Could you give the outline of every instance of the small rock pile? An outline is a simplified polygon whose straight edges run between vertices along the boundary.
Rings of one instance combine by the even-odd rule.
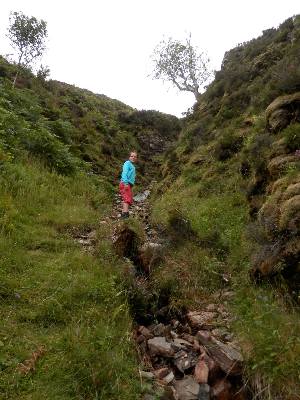
[[[234,341],[226,326],[229,316],[222,305],[211,304],[203,311],[189,311],[181,323],[178,319],[173,319],[167,324],[160,323],[147,326],[138,326],[134,334],[144,368],[140,371],[141,381],[152,382],[152,393],[145,394],[143,400],[155,400],[155,393],[161,392],[161,399],[180,400],[247,400],[247,395],[242,382],[243,358],[237,345]]]

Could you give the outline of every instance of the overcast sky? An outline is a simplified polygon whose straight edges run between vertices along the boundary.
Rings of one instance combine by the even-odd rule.
[[[264,29],[276,27],[287,18],[300,13],[300,0],[254,0],[250,1],[232,0],[147,0],[90,0],[80,1],[54,0],[50,1],[34,0],[0,0],[0,54],[7,54],[11,52],[5,35],[10,11],[23,11],[26,15],[44,19],[48,24],[47,52],[41,62],[50,67],[52,79],[59,80],[115,98],[137,109],[154,109],[179,116],[194,104],[194,95],[180,92],[150,78],[151,67],[150,56],[154,48],[164,36],[182,40],[191,32],[193,44],[202,50],[206,50],[212,60],[213,68],[219,70],[225,52],[238,44],[259,36]]]

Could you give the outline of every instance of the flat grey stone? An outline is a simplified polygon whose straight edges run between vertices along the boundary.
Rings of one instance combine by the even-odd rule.
[[[167,357],[173,357],[174,353],[174,351],[172,348],[170,343],[166,341],[165,337],[155,337],[153,338],[148,340],[148,346],[151,354],[153,355],[157,355]]]
[[[196,400],[200,399],[198,398],[200,386],[191,376],[188,376],[184,378],[185,379],[175,381],[174,385],[178,399],[179,400]]]

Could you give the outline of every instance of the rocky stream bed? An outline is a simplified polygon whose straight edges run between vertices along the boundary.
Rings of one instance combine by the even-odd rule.
[[[154,400],[158,399],[171,400],[245,400],[253,398],[243,378],[243,358],[238,345],[230,330],[230,325],[232,318],[226,306],[228,301],[234,294],[229,290],[222,290],[213,294],[209,303],[203,304],[202,309],[191,310],[175,315],[169,312],[167,303],[160,309],[154,311],[152,315],[133,317],[135,321],[133,335],[137,348],[140,363],[139,368],[140,380],[144,392],[142,400]],[[121,200],[117,194],[115,201],[114,209],[111,216],[115,226],[112,239],[116,252],[127,260],[131,267],[131,271],[134,275],[136,285],[142,286],[145,293],[149,288],[149,281],[152,269],[161,259],[162,248],[166,245],[159,232],[150,225],[149,220],[150,207],[149,198],[151,187],[143,192],[136,195],[134,204],[130,211],[130,216],[139,219],[143,224],[145,235],[145,239],[143,243],[136,244],[136,234],[127,224],[120,220],[121,210]],[[88,232],[76,238],[88,251],[92,248],[94,239],[94,232]]]

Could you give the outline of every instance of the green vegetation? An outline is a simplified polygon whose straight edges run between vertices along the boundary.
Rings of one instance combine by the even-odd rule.
[[[164,144],[177,136],[180,126],[178,118],[154,111],[137,111],[116,100],[59,82],[45,81],[43,73],[35,77],[28,69],[7,62],[0,56],[0,247],[1,255],[0,284],[0,391],[3,399],[137,399],[141,390],[137,374],[136,354],[131,338],[132,319],[124,289],[122,272],[126,267],[110,246],[111,226],[107,221],[119,178],[121,163],[133,148],[140,151],[139,175],[146,181],[147,177],[143,170],[153,137],[157,139],[161,151]],[[80,245],[80,237],[91,234],[92,247]],[[11,83],[17,72],[18,78],[13,89]],[[132,220],[137,231],[140,227]],[[153,171],[158,167],[153,163]]]
[[[299,89],[297,54],[300,48],[299,15],[283,23],[279,28],[265,31],[261,37],[240,45],[226,53],[221,71],[217,71],[215,79],[195,105],[192,113],[185,118],[183,129],[176,144],[167,152],[161,168],[161,181],[156,187],[156,194],[153,203],[152,221],[169,237],[170,244],[165,261],[155,273],[155,280],[180,277],[180,297],[175,291],[171,296],[174,307],[199,307],[215,301],[215,292],[231,290],[234,295],[228,304],[234,317],[232,328],[241,344],[245,359],[245,376],[256,398],[264,400],[274,398],[295,399],[299,397],[300,322],[299,315],[299,187],[300,168],[299,149],[299,102],[289,108],[283,105],[272,114],[272,123],[276,124],[276,132],[269,129],[264,109],[280,95],[296,94]]]
[[[1,167],[0,211],[1,229],[0,312],[2,324],[0,330],[0,365],[1,371],[0,390],[5,399],[29,399],[47,398],[51,399],[98,398],[120,399],[137,398],[138,392],[135,357],[130,339],[131,322],[125,298],[117,284],[119,274],[123,266],[113,253],[108,238],[109,225],[99,225],[99,220],[105,216],[111,201],[111,192],[101,179],[78,174],[74,177],[64,177],[48,170],[40,164],[28,160],[26,166],[21,164],[3,163]],[[94,253],[85,251],[75,238],[93,229],[97,233]],[[36,353],[40,357],[33,360]]]
[[[59,82],[45,81],[42,73],[37,77],[22,67],[15,89],[10,86],[17,67],[0,58],[0,244],[1,257],[0,284],[0,390],[5,399],[138,399],[141,391],[136,371],[136,356],[130,338],[132,316],[143,322],[151,322],[154,311],[168,305],[173,313],[214,302],[219,291],[233,292],[228,304],[233,315],[232,328],[241,343],[245,359],[245,376],[257,399],[282,398],[292,400],[299,398],[300,321],[299,316],[299,212],[300,208],[299,107],[299,72],[300,21],[298,15],[284,22],[279,28],[265,31],[262,36],[227,52],[221,70],[184,121],[153,111],[137,111],[115,100]],[[168,239],[163,259],[152,273],[147,286],[148,292],[132,278],[129,264],[117,257],[110,244],[111,227],[108,218],[121,162],[133,147],[140,152],[139,174],[142,183],[149,180],[161,163],[161,177],[154,192],[152,221]],[[126,222],[138,240],[143,234],[140,222],[131,219]],[[291,94],[295,97],[279,99],[274,110],[265,115],[265,108],[279,96]],[[90,249],[77,240],[88,235],[94,243]],[[163,157],[162,151],[166,142],[174,142]]]
[[[0,56],[0,87],[1,91],[0,102],[1,115],[0,120],[0,151],[9,152],[14,158],[24,151],[36,156],[52,169],[64,174],[71,174],[78,170],[87,170],[106,177],[112,183],[116,183],[120,173],[120,160],[126,159],[130,150],[136,149],[139,153],[141,177],[145,168],[145,160],[149,155],[150,142],[155,139],[159,141],[158,147],[162,151],[164,142],[172,140],[177,136],[180,129],[180,123],[176,117],[154,111],[137,111],[116,100],[112,100],[103,95],[96,95],[86,90],[55,81],[45,81],[41,78],[35,78],[31,72],[25,68],[21,70],[17,85],[18,90],[12,90],[11,85],[11,80],[16,71],[16,66],[10,64]]]
[[[12,12],[10,15],[10,24],[8,30],[8,37],[10,40],[12,46],[15,50],[18,61],[16,74],[13,83],[13,87],[15,86],[21,65],[28,66],[36,59],[40,57],[45,49],[45,40],[47,36],[47,26],[46,22],[42,20],[38,20],[34,17],[29,17],[20,12]]]

